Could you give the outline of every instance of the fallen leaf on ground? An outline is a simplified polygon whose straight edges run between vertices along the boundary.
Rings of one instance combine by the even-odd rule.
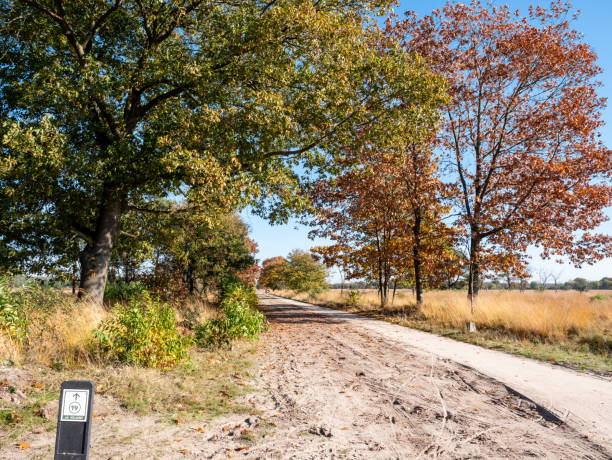
[[[178,451],[184,455],[188,455],[189,454],[189,450],[185,449],[182,449]]]
[[[243,451],[243,450],[245,451],[250,449],[250,446],[243,446],[235,448],[236,451]]]
[[[203,427],[199,426],[196,428],[196,432],[197,431],[201,433],[205,432],[205,429]]]
[[[184,421],[180,418],[176,418],[175,420],[174,418],[174,422],[177,424],[182,424],[183,422]]]
[[[101,415],[97,413],[93,413],[92,416],[92,417],[96,419],[101,417]]]
[[[21,442],[16,445],[18,446],[20,450],[26,450],[30,448],[30,443],[28,442]]]

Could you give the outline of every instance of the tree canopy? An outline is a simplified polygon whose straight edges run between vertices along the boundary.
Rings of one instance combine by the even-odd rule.
[[[442,111],[444,116],[438,140],[443,165],[459,191],[455,205],[469,245],[470,293],[477,294],[481,273],[510,268],[519,276],[525,267],[525,255],[528,245],[539,246],[544,257],[567,255],[574,264],[590,263],[612,255],[612,236],[593,233],[595,228],[607,219],[604,209],[612,203],[612,154],[598,138],[604,101],[597,93],[599,68],[593,51],[566,19],[572,10],[565,2],[553,2],[550,8],[531,7],[526,17],[506,6],[492,6],[473,1],[468,4],[450,3],[422,19],[409,11],[405,20],[390,20],[387,25],[388,36],[400,39],[406,49],[424,55],[436,70],[447,79],[450,99]]]
[[[2,253],[28,271],[73,265],[78,256],[81,270],[81,291],[100,302],[111,257],[126,212],[161,212],[152,202],[161,198],[188,196],[193,212],[235,208],[250,202],[259,213],[278,222],[303,203],[298,192],[299,179],[293,166],[319,167],[331,156],[338,154],[340,146],[355,142],[355,133],[365,125],[394,123],[385,109],[398,97],[426,104],[432,78],[423,62],[394,46],[377,47],[379,33],[367,22],[372,15],[383,13],[390,2],[382,0],[266,1],[216,2],[201,0],[82,0],[78,1],[2,0],[0,6],[0,114],[3,119],[0,158],[0,228]]]

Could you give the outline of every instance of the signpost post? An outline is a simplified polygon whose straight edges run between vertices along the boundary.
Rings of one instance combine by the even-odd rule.
[[[89,456],[90,437],[94,390],[94,383],[89,381],[65,381],[61,385],[54,460],[87,460]]]

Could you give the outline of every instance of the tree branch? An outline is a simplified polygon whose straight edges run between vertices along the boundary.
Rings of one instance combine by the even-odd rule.
[[[121,0],[115,0],[115,3],[100,16],[98,18],[93,24],[88,37],[84,45],[84,53],[87,54],[91,51],[92,46],[95,35],[99,29],[112,13],[117,10],[120,5]]]
[[[93,245],[93,232],[89,231],[89,230],[79,226],[75,224],[71,224],[70,229],[71,232],[76,236],[82,239],[87,243],[91,245],[92,243]]]
[[[20,0],[24,3],[36,9],[45,14],[58,23],[62,29],[68,41],[74,49],[80,62],[82,61],[84,56],[84,51],[82,45],[78,42],[77,37],[64,16],[64,12],[62,2],[62,0],[55,0],[55,4],[57,12],[50,9],[40,4],[39,2],[31,0]]]

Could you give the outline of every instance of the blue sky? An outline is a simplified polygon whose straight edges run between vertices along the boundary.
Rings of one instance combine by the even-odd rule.
[[[600,80],[603,84],[599,91],[600,95],[608,98],[608,104],[612,105],[612,43],[610,32],[612,20],[612,0],[575,0],[572,5],[582,11],[579,18],[573,22],[573,27],[584,35],[584,40],[589,43],[598,55],[598,63],[603,70]],[[325,240],[309,240],[307,235],[309,229],[292,220],[288,225],[271,226],[264,220],[245,211],[241,214],[251,228],[251,235],[260,248],[257,258],[261,260],[280,255],[285,256],[293,249],[307,250],[314,246],[325,244]],[[533,257],[530,266],[536,277],[540,269],[550,272],[561,273],[561,279],[566,280],[580,276],[592,280],[598,280],[605,276],[612,276],[612,258],[578,269],[568,264],[558,264],[550,260],[544,261],[539,258],[537,249],[530,249],[529,254]],[[420,16],[428,14],[434,9],[443,7],[446,1],[402,1],[394,10],[401,17],[405,11],[412,9]],[[513,9],[519,9],[526,14],[529,5],[549,6],[550,1],[497,0],[492,3],[499,5],[507,4]],[[603,143],[612,148],[612,107],[608,107],[604,113],[605,126],[601,130]],[[597,230],[605,234],[612,234],[612,221],[608,221]],[[337,281],[337,276],[330,272],[330,280]],[[607,214],[612,219],[612,209],[608,209]]]

